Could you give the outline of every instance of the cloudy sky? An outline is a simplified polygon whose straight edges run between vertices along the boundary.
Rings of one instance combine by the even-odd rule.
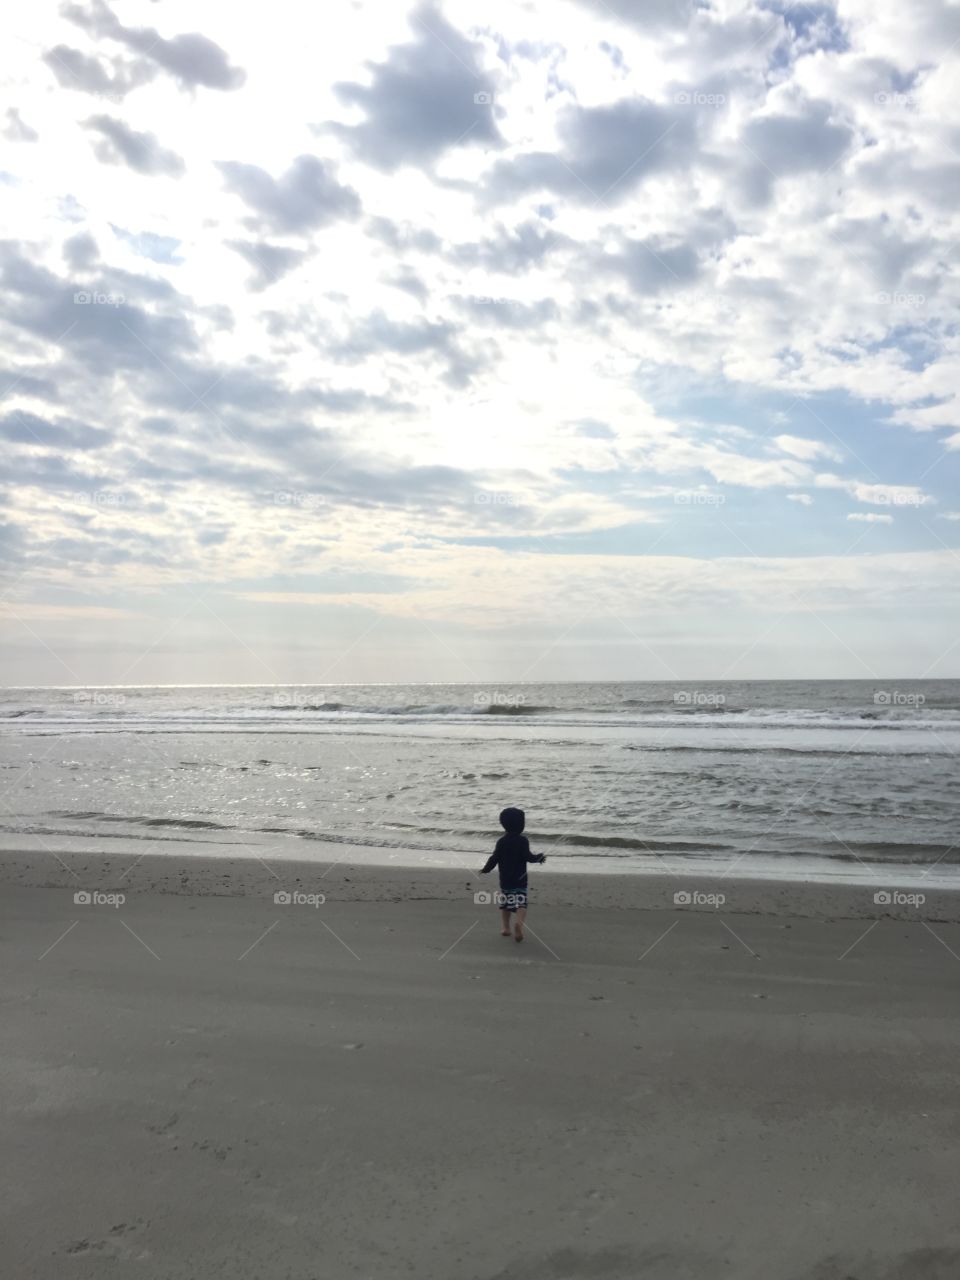
[[[0,641],[7,684],[960,675],[960,340],[956,323],[960,250],[960,8],[931,0],[843,0],[835,6],[750,0],[499,0],[406,5],[403,0],[322,5],[42,0],[20,8],[2,53],[0,420],[6,455]]]

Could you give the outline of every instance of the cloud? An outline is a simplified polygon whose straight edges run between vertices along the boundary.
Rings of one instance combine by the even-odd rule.
[[[225,186],[256,211],[256,217],[248,220],[251,226],[263,226],[278,232],[303,232],[327,226],[339,220],[357,218],[361,210],[360,201],[354,189],[340,184],[330,166],[313,156],[304,154],[296,158],[286,172],[278,180],[257,166],[236,161],[219,162],[218,166],[224,176]]]
[[[301,264],[308,255],[303,251],[281,246],[272,245],[264,241],[250,242],[233,240],[225,242],[253,267],[252,287],[256,290],[262,290],[275,283],[286,274]]]
[[[29,245],[0,241],[0,316],[5,324],[14,326],[22,337],[37,338],[58,354],[43,370],[64,389],[68,384],[75,403],[81,389],[89,391],[98,379],[105,379],[107,391],[121,369],[128,379],[127,394],[143,393],[154,405],[196,405],[213,380],[208,359],[193,365],[202,345],[191,318],[193,309],[188,299],[165,281],[100,266],[96,282],[78,291],[75,280],[61,278],[35,261]],[[231,392],[231,371],[225,370],[215,390],[223,397]],[[91,398],[102,408],[106,392],[102,384]],[[274,404],[278,389],[271,388]]]
[[[134,88],[149,82],[155,75],[155,69],[145,62],[124,60],[111,60],[112,75],[97,58],[69,46],[60,44],[45,52],[42,60],[54,73],[61,88],[89,94],[118,103]]]
[[[89,117],[84,126],[100,134],[105,141],[94,145],[97,158],[106,163],[123,164],[140,174],[179,177],[185,170],[183,159],[175,153],[161,146],[154,133],[134,131],[120,120],[102,115]]]
[[[553,191],[577,203],[618,203],[653,174],[686,168],[696,151],[696,124],[693,114],[683,106],[666,106],[637,96],[600,107],[568,107],[558,120],[559,152],[534,151],[496,162],[479,196],[485,203],[510,200],[537,190]]]
[[[75,271],[82,272],[93,266],[99,259],[99,251],[97,243],[93,236],[86,232],[81,232],[67,238],[63,243],[62,250],[64,258],[70,267]]]
[[[65,17],[95,37],[119,42],[173,76],[182,88],[203,87],[220,90],[237,90],[244,84],[247,75],[242,69],[231,66],[223,49],[209,38],[197,33],[179,34],[171,39],[164,38],[155,28],[124,26],[103,0],[91,0],[90,5],[68,4],[62,10]]]
[[[847,481],[841,486],[858,501],[870,504],[910,506],[922,506],[930,502],[931,498],[917,486]]]
[[[136,613],[130,610],[85,604],[76,605],[40,603],[30,601],[0,602],[0,609],[9,617],[24,621],[74,620],[93,619],[113,621],[135,617]]]
[[[893,524],[893,517],[888,514],[866,513],[850,513],[845,517],[849,521],[860,522],[874,524]]]
[[[871,483],[841,477],[831,473],[820,473],[814,477],[813,483],[820,488],[836,489],[845,492],[859,502],[876,505],[906,507],[919,507],[936,502],[934,498],[915,485],[886,484],[881,482]]]
[[[589,11],[592,17],[603,20],[613,18],[628,24],[635,25],[646,31],[677,30],[687,26],[696,12],[697,7],[696,0],[604,0],[602,8],[598,8],[595,0],[577,0],[578,4]]]
[[[836,461],[842,460],[842,455],[838,450],[824,442],[784,434],[773,437],[773,442],[784,452],[803,461],[809,461],[819,458],[824,458]]]
[[[895,423],[909,426],[918,431],[934,430],[938,427],[948,427],[955,428],[960,422],[960,399],[952,398],[919,408],[914,407],[896,410],[890,419]],[[960,435],[952,437],[960,441]]]
[[[52,448],[88,450],[106,447],[112,439],[111,433],[81,423],[62,420],[55,423],[25,411],[15,411],[0,419],[0,436],[14,443],[43,446]]]
[[[482,325],[508,329],[535,330],[559,317],[559,311],[553,299],[541,299],[532,303],[501,297],[454,297],[453,303],[473,321]]]
[[[548,223],[527,219],[512,228],[499,224],[492,234],[477,242],[457,242],[450,247],[450,258],[466,266],[476,267],[492,272],[514,275],[544,266],[549,256],[577,247],[576,241],[551,227]]]
[[[586,601],[591,603],[595,618],[642,619],[650,629],[658,617],[666,621],[665,643],[674,653],[678,617],[700,618],[711,623],[710,650],[716,648],[717,628],[732,609],[736,617],[751,616],[758,634],[768,630],[770,615],[790,614],[789,631],[794,635],[811,608],[830,615],[833,632],[857,611],[889,610],[894,618],[906,605],[922,603],[946,576],[956,590],[956,575],[949,570],[950,552],[917,554],[837,555],[796,558],[740,555],[707,559],[691,556],[619,556],[555,554],[545,556],[530,549],[508,551],[485,547],[407,546],[403,548],[404,570],[419,583],[409,591],[337,593],[339,603],[358,605],[389,617],[410,617],[461,626],[465,636],[499,618],[501,628],[530,622],[556,629],[583,626]],[[822,644],[828,631],[803,627],[804,639],[790,657],[803,658],[803,649],[816,639]],[[385,560],[376,555],[367,562],[367,570],[384,567]],[[327,591],[309,593],[309,603],[320,606]]]
[[[391,318],[381,311],[375,311],[353,326],[345,337],[329,343],[329,352],[338,360],[361,361],[373,355],[389,353],[405,359],[422,356],[442,358],[446,368],[445,379],[453,387],[465,387],[485,363],[480,357],[466,354],[457,342],[461,329],[448,321],[433,321],[425,319],[406,321]]]
[[[2,135],[10,141],[19,142],[36,142],[40,135],[24,121],[16,107],[8,107],[5,116],[5,123]]]
[[[22,491],[33,487],[50,490],[57,493],[80,494],[84,499],[91,493],[105,491],[111,482],[110,471],[101,465],[99,470],[84,470],[65,459],[52,454],[42,455],[32,453],[19,456],[16,463],[17,482]]]
[[[656,236],[640,240],[627,239],[619,252],[593,256],[592,265],[601,272],[620,275],[635,293],[646,296],[691,283],[697,278],[701,269],[697,247],[688,243],[672,243],[664,237]]]
[[[408,270],[402,270],[395,275],[388,278],[387,282],[393,287],[402,291],[417,299],[421,303],[425,303],[429,297],[429,292],[424,281],[413,272]]]
[[[444,242],[438,234],[430,229],[416,227],[410,224],[400,224],[382,216],[369,218],[366,228],[369,234],[398,252],[414,251],[431,254],[439,252]]]
[[[803,493],[786,494],[788,500],[792,501],[804,506],[809,506],[813,505],[813,499],[809,494]]]
[[[19,395],[56,403],[60,398],[60,391],[55,381],[47,377],[38,377],[24,370],[16,372],[9,368],[0,368],[0,400],[12,395]]]
[[[348,337],[333,345],[332,349],[340,356],[364,357],[370,354],[388,351],[404,356],[418,355],[428,352],[449,352],[457,332],[456,328],[448,322],[435,322],[427,320],[404,322],[391,319],[381,312],[376,312],[354,327]]]
[[[405,164],[426,165],[438,159],[444,152],[458,146],[499,146],[502,142],[494,121],[495,85],[482,66],[482,48],[452,27],[432,5],[423,5],[411,15],[415,36],[413,42],[393,47],[386,62],[368,64],[371,75],[370,83],[340,82],[333,87],[343,103],[363,109],[365,120],[357,125],[330,123],[319,127],[319,132],[330,131],[345,141],[359,159],[388,173]]]
[[[752,203],[763,204],[770,199],[774,183],[780,178],[810,172],[825,172],[834,167],[853,142],[854,132],[847,123],[833,118],[831,105],[826,102],[804,102],[795,114],[773,113],[750,120],[736,141],[744,160],[742,183],[744,192]]]

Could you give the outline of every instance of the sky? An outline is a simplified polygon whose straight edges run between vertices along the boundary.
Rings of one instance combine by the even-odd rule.
[[[4,447],[0,651],[6,684],[960,677],[960,350],[957,269],[960,258],[960,7],[933,0],[844,0],[836,5],[733,0],[535,0],[243,5],[175,0],[20,5],[0,53],[0,430]]]

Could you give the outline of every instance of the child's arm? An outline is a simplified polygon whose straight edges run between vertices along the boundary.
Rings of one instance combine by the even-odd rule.
[[[488,859],[486,863],[480,871],[479,874],[487,874],[498,864],[499,858],[499,850],[495,849]]]
[[[546,854],[534,854],[530,852],[529,846],[529,842],[527,842],[526,862],[531,863],[536,863],[543,864],[546,860]]]

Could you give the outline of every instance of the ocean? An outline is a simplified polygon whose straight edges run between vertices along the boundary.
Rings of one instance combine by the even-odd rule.
[[[614,871],[683,870],[695,864],[734,874],[837,875],[845,870],[881,878],[895,865],[953,878],[959,861],[955,761],[960,748],[960,680],[817,681],[543,683],[493,686],[465,684],[62,688],[8,688],[0,691],[0,832],[5,846],[117,848],[117,840],[149,839],[149,850],[309,858],[312,841],[338,845],[350,859],[477,867],[498,835],[497,813],[508,804],[525,808],[532,847],[548,854],[554,869]]]

